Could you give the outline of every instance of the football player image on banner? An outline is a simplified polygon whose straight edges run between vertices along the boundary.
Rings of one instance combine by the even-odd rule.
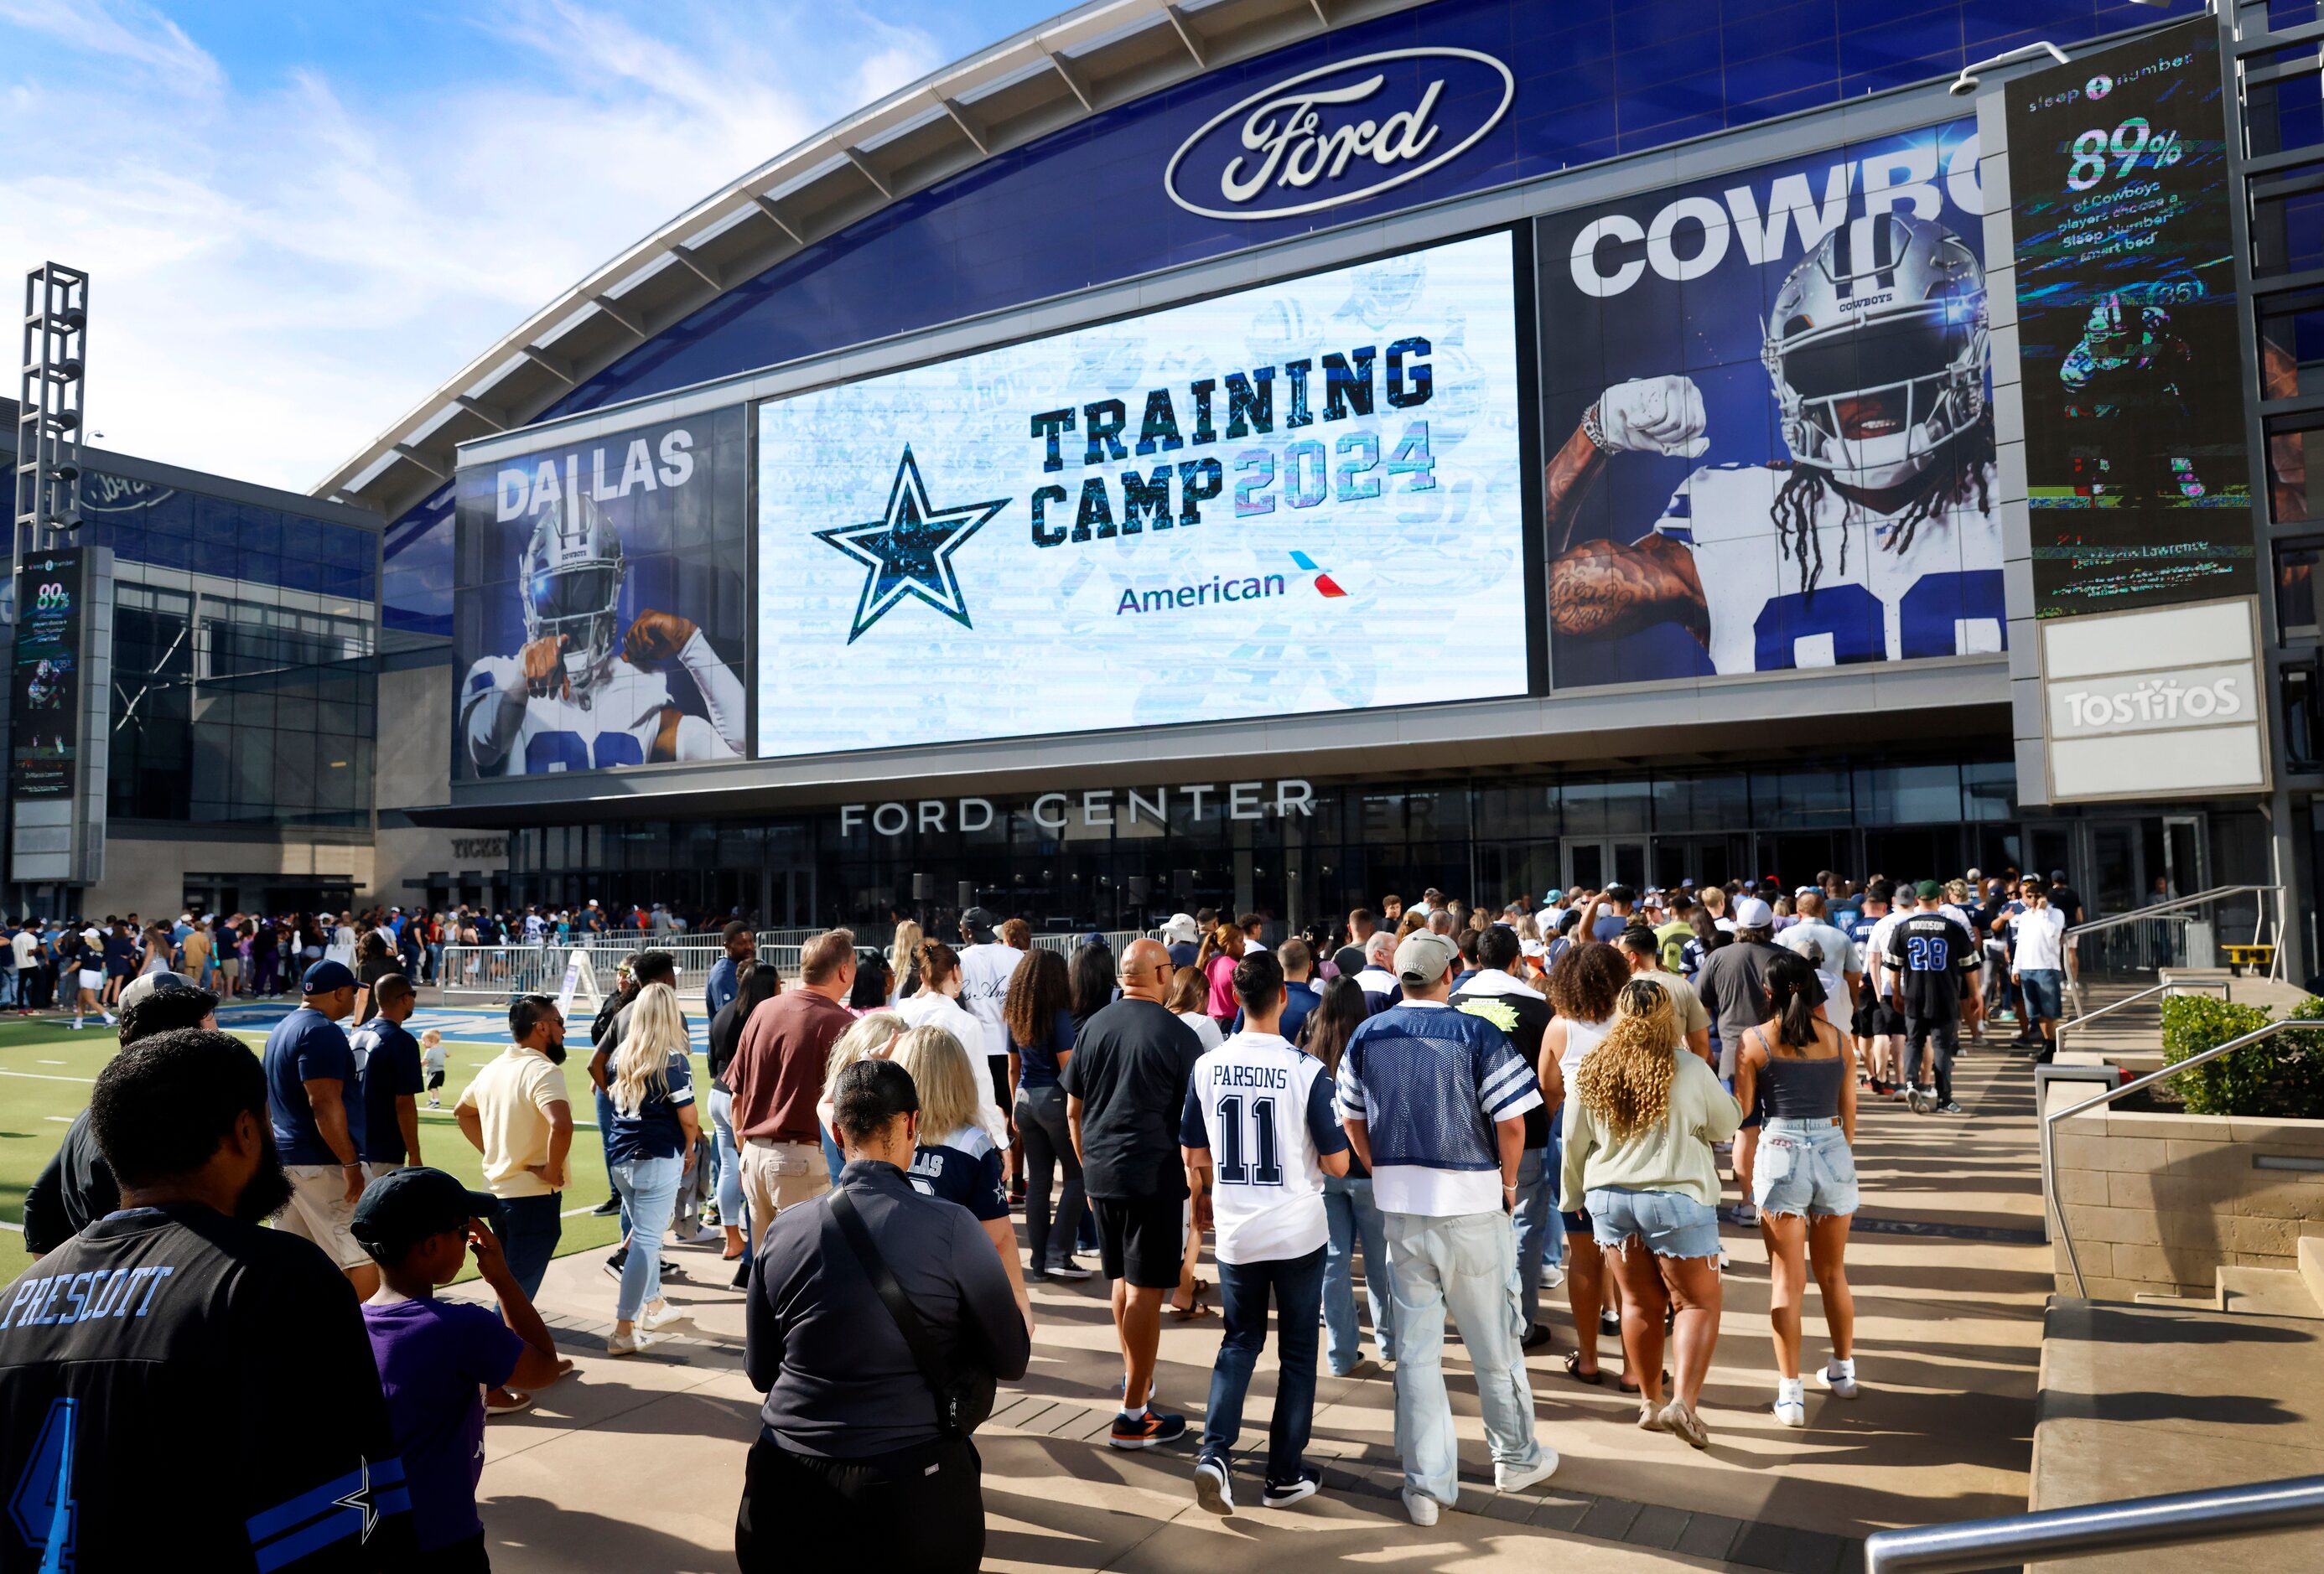
[[[1696,675],[1738,674],[1998,651],[2006,642],[2000,523],[1993,505],[1995,454],[1975,122],[1965,121],[1543,218],[1537,242],[1547,456],[1545,493],[1553,681],[1559,688]]]
[[[1504,230],[766,401],[759,409],[758,748],[773,756],[1357,709],[1528,693],[1538,664],[1528,638],[1524,437],[1517,299],[1518,236]],[[1403,640],[1457,632],[1465,655],[1455,664],[1413,660]],[[847,703],[832,703],[832,673],[846,674]]]
[[[745,688],[737,672],[743,653],[742,573],[746,453],[741,410],[723,411],[464,468],[457,479],[456,650],[461,677],[455,714],[455,779],[736,758],[746,748]]]

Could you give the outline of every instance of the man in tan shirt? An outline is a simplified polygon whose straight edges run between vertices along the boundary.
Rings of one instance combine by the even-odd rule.
[[[567,1180],[567,1157],[575,1128],[563,1070],[565,1020],[552,998],[529,994],[512,1003],[510,1012],[511,1046],[480,1071],[456,1103],[455,1115],[464,1137],[483,1155],[485,1186],[502,1203],[501,1239],[509,1268],[529,1299],[535,1295],[561,1235],[560,1193]]]

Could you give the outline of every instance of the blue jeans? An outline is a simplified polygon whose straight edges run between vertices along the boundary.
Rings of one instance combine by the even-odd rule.
[[[722,1224],[747,1229],[750,1221],[744,1206],[739,1160],[739,1148],[732,1123],[732,1093],[712,1087],[708,1093],[708,1105],[714,1128],[713,1148],[716,1157],[716,1201]]]
[[[0,1007],[14,1007],[17,1003],[17,971],[13,967],[0,971]]]
[[[1557,1215],[1555,1198],[1558,1172],[1550,1156],[1556,1151],[1554,1138],[1548,1147],[1522,1149],[1513,1216],[1523,1328],[1528,1331],[1540,1321],[1539,1307],[1545,1239]]]
[[[499,1233],[511,1275],[530,1300],[536,1295],[561,1236],[561,1193],[551,1192],[545,1195],[501,1199]]]
[[[1354,1298],[1352,1265],[1355,1247],[1360,1242],[1364,1261],[1366,1293],[1381,1360],[1395,1360],[1395,1325],[1390,1277],[1381,1218],[1374,1203],[1370,1178],[1325,1176],[1323,1182],[1329,1237],[1323,1284],[1323,1313],[1328,1330],[1327,1361],[1334,1376],[1346,1376],[1360,1358],[1360,1327]]]
[[[1457,1434],[1443,1370],[1443,1335],[1448,1312],[1460,1331],[1475,1376],[1480,1413],[1494,1464],[1524,1470],[1540,1462],[1543,1450],[1536,1433],[1532,1395],[1522,1357],[1514,1235],[1506,1214],[1496,1212],[1443,1217],[1383,1212],[1393,1279],[1397,1329],[1396,1436],[1406,1487],[1448,1507],[1457,1503]]]
[[[595,1094],[596,1118],[610,1195],[620,1199],[619,1220],[622,1232],[625,1238],[632,1232],[633,1224],[632,1210],[615,1178],[615,1167],[610,1156],[610,1152],[614,1110],[609,1093],[604,1089],[596,1089]]]
[[[616,1311],[616,1321],[632,1321],[642,1305],[660,1297],[659,1257],[663,1237],[670,1226],[684,1162],[681,1156],[633,1159],[613,1165],[613,1181],[623,1201],[625,1213],[634,1223],[622,1270]]]
[[[1248,1387],[1266,1336],[1270,1293],[1276,1304],[1278,1375],[1268,1432],[1268,1481],[1286,1484],[1297,1480],[1311,1430],[1315,1383],[1318,1315],[1328,1247],[1299,1257],[1240,1265],[1220,1262],[1218,1269],[1223,1333],[1213,1372],[1199,1455],[1226,1460],[1238,1442]]]
[[[821,1149],[832,1184],[836,1185],[844,1164],[844,1153],[828,1130],[820,1130],[819,1134]]]

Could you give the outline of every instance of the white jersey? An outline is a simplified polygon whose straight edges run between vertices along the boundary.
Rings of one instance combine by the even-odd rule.
[[[1222,1263],[1239,1265],[1295,1259],[1323,1248],[1328,1236],[1319,1156],[1348,1146],[1333,1105],[1335,1089],[1322,1062],[1275,1035],[1245,1031],[1203,1054],[1195,1063],[1181,1122],[1180,1143],[1211,1154],[1216,1254]]]
[[[1002,1014],[1010,981],[1025,953],[1000,943],[971,944],[959,953],[961,980],[960,1003],[985,1029],[981,1050],[991,1056],[1006,1056],[1010,1046]]]
[[[1970,505],[1942,509],[1913,527],[1907,541],[1899,520],[1849,502],[1828,485],[1816,496],[1813,534],[1823,561],[1812,594],[1803,593],[1797,533],[1787,546],[1776,529],[1776,497],[1797,470],[1764,465],[1720,465],[1701,467],[1674,493],[1655,529],[1691,547],[1709,616],[1709,655],[1720,675],[1997,651],[2006,649],[2001,539],[1998,517]]]
[[[613,658],[601,680],[570,696],[528,695],[520,658],[481,658],[470,668],[461,688],[461,732],[474,769],[486,775],[528,775],[659,762],[733,758],[742,752],[742,686],[697,631],[680,653],[678,662],[695,679],[711,719],[683,714],[668,750],[661,743],[665,713],[673,704],[668,676]]]

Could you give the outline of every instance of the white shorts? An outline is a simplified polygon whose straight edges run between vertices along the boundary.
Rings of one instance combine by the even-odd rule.
[[[78,972],[78,987],[84,990],[99,990],[103,987],[104,976],[101,971],[83,970]]]
[[[285,1166],[293,1188],[291,1201],[273,1221],[276,1227],[316,1243],[342,1269],[369,1266],[373,1259],[350,1233],[354,1204],[345,1199],[346,1172],[336,1164]]]

